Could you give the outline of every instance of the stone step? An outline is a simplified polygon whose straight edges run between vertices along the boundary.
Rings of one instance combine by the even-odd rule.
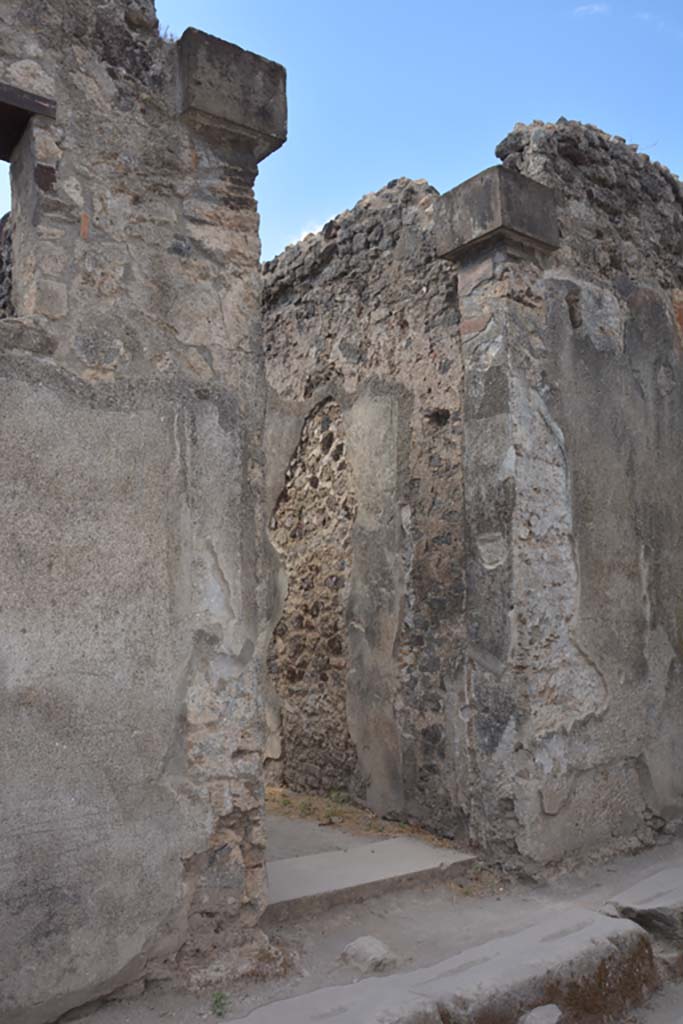
[[[498,1024],[515,1024],[529,1011],[550,1005],[560,1008],[562,1024],[583,1024],[586,1020],[615,1019],[641,1003],[655,990],[659,981],[649,937],[635,922],[612,918],[569,904],[557,904],[547,909],[539,923],[514,934],[467,949],[456,956],[426,968],[359,980],[355,984],[325,988],[260,1008],[241,1019],[251,1024],[311,1024],[330,1019],[336,1024],[441,1024],[445,1021],[494,1021]]]
[[[316,913],[333,906],[378,895],[402,886],[453,877],[463,874],[474,862],[474,856],[447,848],[438,847],[416,839],[402,837],[382,840],[355,847],[272,861],[267,865],[269,904],[263,921],[268,924]]]

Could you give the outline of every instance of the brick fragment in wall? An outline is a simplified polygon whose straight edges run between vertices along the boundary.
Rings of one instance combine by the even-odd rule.
[[[299,444],[286,473],[286,481],[270,524],[272,542],[278,551],[287,574],[288,588],[282,615],[274,631],[268,663],[269,674],[280,705],[282,780],[293,789],[320,792],[353,789],[357,755],[349,734],[346,705],[346,681],[348,658],[345,616],[351,573],[351,532],[357,508],[347,461],[342,411],[338,403],[328,399],[315,408],[304,425]]]

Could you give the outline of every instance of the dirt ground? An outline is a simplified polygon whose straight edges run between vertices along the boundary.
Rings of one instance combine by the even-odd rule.
[[[437,846],[448,847],[453,845],[452,841],[441,838],[418,826],[390,821],[378,817],[369,810],[354,805],[342,794],[333,793],[326,797],[309,794],[298,794],[286,788],[268,787],[266,791],[266,812],[296,819],[315,820],[321,827],[337,826],[354,835],[370,835],[385,838],[404,836],[411,836]]]

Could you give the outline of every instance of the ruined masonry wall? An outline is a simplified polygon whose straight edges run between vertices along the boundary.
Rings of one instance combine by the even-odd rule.
[[[252,187],[258,158],[282,141],[285,124],[263,126],[246,106],[252,98],[264,117],[284,116],[283,69],[192,31],[176,45],[160,38],[152,0],[7,0],[0,6],[0,82],[56,100],[57,118],[34,117],[12,155],[12,300],[15,316],[0,318],[0,506],[1,704],[0,1018],[7,1024],[40,1024],[125,985],[178,972],[195,982],[215,952],[247,960],[265,900],[262,763],[263,723],[259,688],[267,641],[256,589],[261,482],[256,441],[262,430],[265,388],[259,338],[258,221]]]
[[[683,542],[681,464],[683,449],[683,188],[672,174],[620,140],[575,122],[518,126],[496,150],[505,166],[554,189],[560,233],[559,249],[546,256],[501,248],[461,257],[459,283],[467,413],[465,427],[470,688],[468,711],[476,738],[478,791],[472,806],[471,829],[480,842],[513,860],[516,854],[539,863],[567,861],[593,851],[633,850],[652,843],[683,816],[683,673],[680,616]]]
[[[395,182],[264,267],[266,366],[269,385],[267,503],[273,508],[308,414],[324,397],[334,396],[345,417],[349,468],[359,508],[351,535],[351,584],[347,610],[349,727],[371,806],[417,818],[445,832],[466,820],[470,838],[505,862],[542,865],[651,844],[683,816],[683,723],[680,585],[683,573],[680,467],[683,451],[683,190],[678,178],[620,140],[589,126],[564,121],[517,127],[497,149],[505,168],[552,188],[556,210],[538,244],[495,229],[475,247],[443,249],[456,266],[435,263],[432,236],[443,207],[425,183]],[[465,211],[462,224],[496,217],[488,186],[481,191],[481,210]],[[540,225],[531,190],[529,207],[501,211]],[[371,781],[392,780],[378,795]]]
[[[433,259],[432,224],[435,191],[425,183],[400,179],[373,195],[264,266],[264,333],[269,399],[266,441],[268,507],[276,509],[291,461],[311,429],[310,415],[328,399],[339,405],[344,425],[349,487],[358,505],[354,520],[335,527],[336,544],[344,543],[349,526],[348,589],[338,591],[343,601],[341,639],[344,661],[335,668],[345,687],[348,728],[358,762],[353,790],[378,811],[398,813],[452,834],[460,822],[467,780],[456,710],[462,698],[463,602],[460,357],[457,344],[457,308],[453,271]],[[316,731],[321,676],[312,657],[304,675],[284,697],[305,728]],[[300,567],[281,555],[283,543],[275,531],[273,573],[280,581],[272,603],[288,617],[287,593],[296,594],[305,583],[303,550]],[[325,786],[332,781],[342,723],[331,731],[310,775],[297,771],[296,784]],[[290,654],[281,635],[271,658],[270,744],[277,748],[279,679]],[[301,500],[301,507],[317,508],[310,494]],[[323,542],[314,540],[318,528],[311,518],[311,544]]]
[[[12,252],[10,222],[10,217],[8,213],[0,219],[0,318],[12,315],[13,310],[11,298],[11,274]]]
[[[348,670],[348,643],[345,614],[350,592],[351,560],[351,535],[357,509],[347,463],[343,417],[338,403],[327,400],[313,410],[307,419],[270,524],[271,538],[287,575],[287,592],[281,617],[274,631],[268,666],[275,693],[281,745],[280,756],[266,763],[271,780],[307,792],[354,791],[357,760],[347,724],[346,678]]]

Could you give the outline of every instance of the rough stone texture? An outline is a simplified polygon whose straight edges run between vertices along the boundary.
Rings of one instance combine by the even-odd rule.
[[[433,209],[437,193],[424,182],[395,181],[326,225],[322,232],[290,248],[264,268],[264,338],[269,389],[267,502],[273,508],[282,490],[286,472],[311,411],[330,398],[341,407],[346,433],[346,458],[357,510],[350,537],[350,588],[344,611],[347,657],[345,680],[349,732],[357,753],[359,785],[371,808],[424,820],[451,834],[458,825],[466,767],[458,764],[462,673],[464,643],[460,359],[456,330],[458,316],[454,275],[449,267],[434,260]],[[274,605],[282,605],[287,569],[279,558],[280,576]],[[289,570],[289,591],[301,585]]]
[[[383,942],[375,937],[367,935],[359,937],[345,947],[341,955],[342,960],[357,968],[363,973],[378,973],[395,967],[397,963],[397,958]]]
[[[263,372],[257,220],[252,188],[258,158],[284,138],[283,69],[201,33],[185,33],[181,53],[160,38],[151,0],[6,0],[0,15],[0,82],[56,100],[56,118],[33,116],[12,154],[11,307],[5,268],[0,336],[1,661],[0,1013],[7,1024],[40,1024],[114,989],[180,969],[217,985],[220,972],[267,948],[255,928],[264,907],[263,760],[299,787],[347,788],[381,813],[411,817],[451,835],[466,821],[471,838],[500,858],[545,864],[598,849],[649,843],[683,813],[683,671],[681,465],[683,458],[683,203],[680,182],[621,142],[573,122],[518,127],[499,149],[511,189],[515,204],[543,194],[530,210],[494,203],[495,227],[440,251],[458,264],[436,260],[437,193],[424,182],[395,181],[265,267]],[[653,983],[651,950],[642,933],[621,921],[623,947],[603,931],[598,976],[611,978],[615,1007],[630,984],[636,997]],[[539,984],[536,963],[525,966],[510,1022],[529,1006],[574,998],[572,975]],[[595,997],[595,956],[570,942],[588,973],[575,1016]],[[426,1004],[435,1015],[453,990],[438,976],[428,976]],[[499,1007],[494,991],[477,1012]]]
[[[262,714],[259,690],[267,642],[267,623],[259,617],[256,585],[262,501],[257,443],[264,413],[264,384],[259,336],[258,222],[252,189],[256,160],[253,124],[246,139],[178,118],[176,48],[159,38],[151,1],[7,0],[0,9],[0,82],[57,100],[56,120],[34,116],[13,152],[12,301],[16,316],[0,320],[1,554],[0,602],[2,715],[0,734],[0,1017],[6,1023],[38,1024],[139,978],[199,964],[215,949],[250,941],[265,900],[262,816]]]
[[[11,293],[12,265],[12,243],[10,213],[0,218],[0,318],[11,317],[13,312]]]
[[[555,189],[561,245],[551,256],[494,241],[487,251],[464,255],[458,268],[465,383],[465,501],[467,512],[468,701],[474,726],[471,748],[479,781],[470,812],[470,831],[485,845],[545,863],[597,848],[634,847],[651,842],[668,817],[679,817],[683,793],[680,609],[681,525],[677,466],[681,460],[682,334],[677,325],[681,277],[681,189],[675,177],[599,131],[568,122],[517,128],[498,150],[506,165]]]
[[[270,525],[272,542],[282,559],[288,587],[282,614],[274,632],[269,661],[270,680],[277,699],[270,702],[274,723],[266,750],[267,768],[272,782],[282,782],[294,789],[325,792],[354,790],[357,759],[347,725],[346,678],[348,667],[348,641],[345,619],[351,576],[351,535],[357,508],[349,478],[343,419],[339,404],[328,399],[315,408],[306,421]]]
[[[683,192],[677,178],[624,143],[588,126],[562,121],[555,125],[518,126],[499,148],[505,173],[488,171],[440,199],[425,183],[393,183],[265,267],[265,321],[269,385],[269,503],[310,408],[331,393],[343,408],[349,431],[349,463],[359,507],[352,538],[348,689],[349,728],[365,777],[376,778],[379,765],[390,763],[394,786],[369,800],[376,809],[411,815],[451,833],[464,816],[472,839],[502,858],[547,864],[596,850],[637,849],[681,815],[683,800],[683,642],[680,619],[683,537],[678,466],[683,456]],[[400,526],[364,542],[364,506],[372,502],[388,524],[400,518]],[[374,405],[354,446],[354,415],[367,394]],[[383,706],[387,730],[365,728],[377,703]],[[433,261],[434,250],[456,263],[451,276]],[[393,615],[382,618],[388,596]]]
[[[520,1019],[519,1024],[562,1024],[563,1016],[561,1009],[556,1004],[546,1004],[546,1005],[538,1007],[526,1014]]]
[[[518,125],[495,150],[504,167],[519,172],[555,190],[558,202],[561,240],[561,264],[589,280],[598,277],[616,284],[620,275],[665,289],[680,288],[683,284],[683,183],[666,168],[620,138],[609,135],[592,126],[561,119],[555,124]]]

